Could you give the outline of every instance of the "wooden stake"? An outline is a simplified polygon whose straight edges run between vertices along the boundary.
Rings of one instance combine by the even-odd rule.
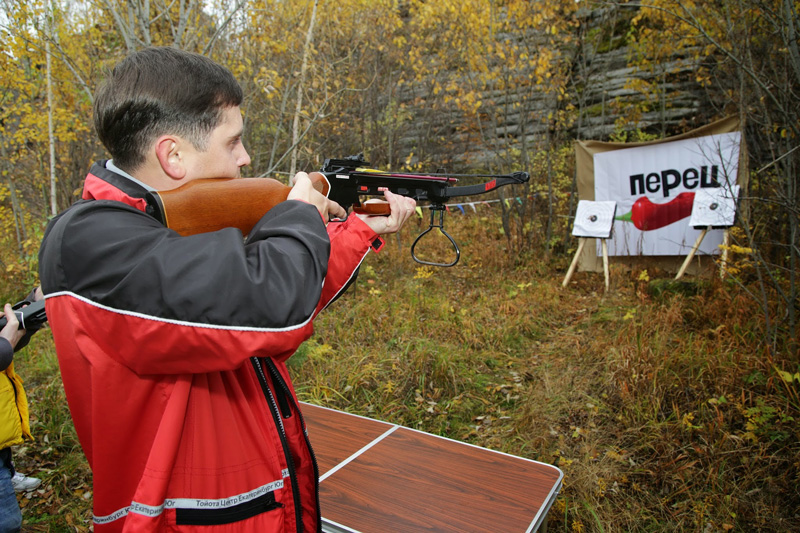
[[[708,231],[711,229],[711,225],[702,230],[692,249],[685,260],[678,273],[675,279],[678,280],[682,277],[688,267],[688,266],[698,249]]]
[[[566,276],[562,284],[562,287],[566,287],[568,284],[577,266],[578,260],[586,241],[586,238],[582,237],[579,240],[579,245],[575,255],[571,264],[569,268]]]
[[[603,263],[605,283],[605,289],[607,293],[609,286],[609,273],[608,256],[608,252],[607,243],[606,239],[602,239],[602,249]]]

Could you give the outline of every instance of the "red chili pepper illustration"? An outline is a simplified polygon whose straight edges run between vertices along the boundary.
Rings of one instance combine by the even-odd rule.
[[[652,203],[647,197],[641,197],[634,203],[630,212],[614,218],[620,220],[632,222],[637,229],[644,231],[659,229],[678,221],[691,215],[695,192],[683,192],[667,203],[661,204]]]

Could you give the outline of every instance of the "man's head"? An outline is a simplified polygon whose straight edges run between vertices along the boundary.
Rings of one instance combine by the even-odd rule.
[[[240,145],[241,119],[239,109],[243,96],[241,88],[229,70],[204,56],[168,47],[147,48],[132,54],[118,64],[107,81],[97,92],[94,104],[94,121],[97,134],[111,155],[116,165],[131,173],[146,164],[160,144],[165,159],[175,146],[188,148],[200,153],[207,152],[215,130],[223,123],[238,120],[238,124],[228,124],[238,131]]]

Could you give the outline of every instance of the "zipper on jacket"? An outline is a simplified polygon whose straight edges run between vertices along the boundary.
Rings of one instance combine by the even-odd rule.
[[[300,492],[294,462],[288,442],[280,411],[273,394],[268,384],[266,375],[262,366],[262,360],[252,356],[251,361],[268,404],[269,410],[277,427],[281,443],[288,468],[295,510],[296,527],[297,533],[302,533],[303,529],[302,516],[302,508],[300,500]],[[273,377],[276,392],[279,386]],[[263,361],[270,361],[267,357]]]
[[[288,388],[288,386],[285,382],[277,369],[273,360],[268,358],[264,358],[264,361],[269,371],[275,390],[274,396],[275,396],[283,418],[288,418],[292,416],[291,407],[289,403],[289,398],[291,398],[291,393]]]
[[[312,460],[315,484],[315,493],[317,516],[317,530],[321,532],[322,519],[319,492],[319,468],[313,448],[308,437],[305,421],[300,408],[295,401],[286,383],[282,378],[273,360],[265,358],[265,362],[274,378],[273,382],[277,388],[280,385],[286,398],[291,400],[300,419],[303,430],[303,435],[308,450]]]

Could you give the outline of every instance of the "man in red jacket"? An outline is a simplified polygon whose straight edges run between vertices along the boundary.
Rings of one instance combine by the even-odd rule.
[[[266,213],[245,239],[234,227],[184,238],[159,223],[150,213],[145,194],[151,190],[169,190],[199,178],[236,177],[251,160],[242,144],[241,89],[229,71],[207,58],[171,48],[149,48],[133,54],[121,62],[95,96],[95,128],[113,159],[95,163],[86,179],[82,199],[49,223],[40,252],[40,276],[69,406],[83,450],[93,470],[94,528],[97,533],[117,531],[320,531],[318,471],[285,362],[312,332],[312,318],[344,289],[379,235],[397,231],[415,210],[414,200],[386,192],[391,214],[386,217],[349,216],[345,222],[328,222],[346,212],[314,190],[306,173],[298,173],[288,199]]]

